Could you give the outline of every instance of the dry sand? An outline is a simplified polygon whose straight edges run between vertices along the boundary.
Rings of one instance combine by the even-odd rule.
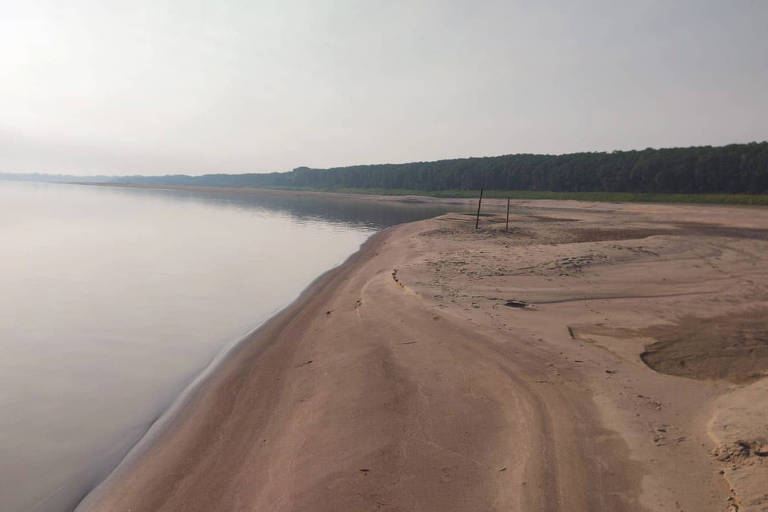
[[[597,511],[639,510],[684,511],[768,511],[768,287],[768,209],[608,204],[556,201],[515,201],[508,234],[501,215],[484,216],[477,231],[472,216],[457,213],[392,228],[375,236],[345,264],[321,277],[299,300],[241,343],[194,393],[174,418],[80,505],[86,511],[491,511]],[[491,200],[487,207],[498,212],[503,204]]]

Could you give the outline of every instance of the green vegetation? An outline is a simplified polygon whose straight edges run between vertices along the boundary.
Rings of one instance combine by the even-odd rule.
[[[765,196],[768,192],[768,142],[746,144],[626,151],[580,153],[561,155],[541,155],[525,154],[398,164],[365,165],[324,169],[298,168],[286,173],[250,174],[215,174],[197,176],[124,177],[114,180],[123,183],[169,185],[280,188],[386,194],[402,193],[447,196],[475,195],[481,187],[498,196],[510,195],[517,198],[537,199],[548,198],[620,201],[704,202],[711,203],[766,204]]]

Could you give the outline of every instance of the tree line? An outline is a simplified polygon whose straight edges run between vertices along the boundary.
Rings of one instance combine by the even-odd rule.
[[[153,177],[135,176],[114,179],[122,183],[244,187],[279,187],[329,190],[340,189],[393,189],[423,191],[492,189],[513,190],[580,192],[710,193],[768,194],[768,141],[715,147],[708,146],[627,151],[573,153],[560,155],[520,154],[397,164],[362,165],[324,169],[301,167],[285,173],[249,174],[212,174],[201,176],[178,175]]]

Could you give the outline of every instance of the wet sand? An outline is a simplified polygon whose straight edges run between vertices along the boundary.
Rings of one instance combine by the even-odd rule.
[[[118,511],[303,510],[494,510],[545,511],[644,510],[677,511],[768,510],[768,401],[766,395],[768,300],[768,210],[753,208],[588,203],[568,201],[514,201],[509,232],[505,232],[502,201],[489,201],[478,231],[473,216],[458,213],[390,228],[372,238],[348,262],[321,277],[292,305],[238,345],[155,435],[82,504],[80,510]]]

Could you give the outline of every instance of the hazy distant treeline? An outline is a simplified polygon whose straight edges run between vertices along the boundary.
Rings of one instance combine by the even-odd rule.
[[[504,190],[569,192],[633,192],[695,194],[699,193],[768,194],[768,141],[714,147],[710,146],[601,153],[596,152],[559,155],[521,154],[398,164],[363,165],[325,169],[297,168],[287,173],[247,174],[212,174],[200,176],[174,175],[158,176],[88,177],[37,175],[5,175],[6,179],[31,179],[47,181],[94,181],[154,185],[180,185],[234,187],[276,187],[330,190],[347,189],[408,190],[430,192],[445,190],[476,190],[480,188]]]
[[[768,193],[768,142],[712,146],[600,153],[596,152],[559,155],[518,154],[492,157],[458,159],[400,164],[364,165],[323,169],[300,167],[286,173],[252,174],[215,174],[200,176],[125,177],[118,180],[127,183],[242,187],[282,187],[311,188],[328,190],[349,188],[366,189],[401,189],[431,191],[446,190],[478,190],[481,186],[489,189],[582,192],[586,191],[676,193]]]

